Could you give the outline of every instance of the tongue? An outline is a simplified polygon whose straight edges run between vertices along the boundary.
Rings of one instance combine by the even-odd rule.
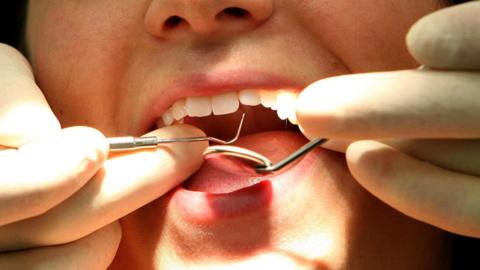
[[[254,172],[251,165],[234,158],[223,156],[215,156],[206,160],[201,168],[191,177],[183,183],[184,187],[190,190],[211,193],[227,193],[251,186],[265,179],[269,179],[269,176],[260,175]],[[242,147],[261,153],[266,156],[274,163],[282,159],[306,143],[306,139],[299,133],[286,131],[275,131],[271,132],[266,132],[249,135],[240,138],[234,145]]]

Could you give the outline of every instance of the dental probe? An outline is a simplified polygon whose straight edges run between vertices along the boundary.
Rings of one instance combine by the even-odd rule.
[[[218,155],[231,156],[242,159],[254,162],[258,165],[263,166],[271,166],[272,162],[266,157],[254,151],[240,147],[228,145],[214,145],[216,146],[211,146],[206,149],[203,154],[204,157]]]
[[[124,137],[112,137],[106,139],[110,147],[110,151],[119,151],[132,150],[146,148],[154,148],[160,144],[180,142],[191,142],[208,141],[224,145],[231,144],[238,140],[243,126],[245,114],[243,114],[238,127],[235,137],[227,141],[213,137],[208,136],[196,137],[170,138],[158,138],[157,136],[137,137],[128,136]]]
[[[220,154],[237,157],[246,160],[255,162],[254,168],[257,173],[262,174],[266,174],[275,172],[280,170],[298,159],[305,154],[312,150],[316,147],[323,144],[329,140],[321,137],[316,139],[311,141],[300,148],[282,160],[274,164],[266,157],[254,151],[238,147],[232,146],[227,146],[229,147],[219,145],[215,146],[211,146],[204,152],[204,156],[212,155],[216,154]],[[421,72],[427,70],[431,69],[427,66],[423,65],[416,69]]]
[[[319,138],[309,142],[282,160],[275,164],[274,164],[266,157],[257,152],[247,149],[235,146],[220,145],[216,145],[208,147],[203,153],[204,157],[218,154],[222,155],[231,156],[242,159],[255,162],[254,163],[253,167],[257,173],[262,174],[266,174],[275,172],[281,169],[295,161],[305,154],[312,150],[316,147],[328,141],[329,139]]]
[[[303,146],[293,153],[277,163],[272,165],[263,164],[254,166],[257,173],[271,173],[279,170],[298,159],[305,154],[312,150],[318,146],[323,144],[329,140],[324,138],[323,138],[320,138],[313,140]]]

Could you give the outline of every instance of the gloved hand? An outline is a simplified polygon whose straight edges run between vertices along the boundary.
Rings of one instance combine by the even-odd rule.
[[[156,150],[145,150],[112,155],[108,155],[108,146],[104,137],[99,131],[87,127],[61,128],[40,90],[36,85],[29,64],[21,54],[11,47],[0,45],[0,127],[0,241],[0,265],[2,269],[106,269],[113,259],[121,239],[121,230],[118,219],[161,196],[192,174],[202,163],[202,153],[207,143],[172,144],[160,147]],[[190,126],[177,126],[154,131],[149,134],[165,137],[203,136],[202,132]]]
[[[350,75],[330,78],[314,83],[301,93],[298,104],[297,117],[303,132],[309,138],[323,137],[333,139],[327,146],[338,151],[345,151],[349,169],[357,181],[366,189],[386,203],[407,215],[451,232],[480,238],[480,117],[480,22],[477,17],[480,12],[480,2],[474,1],[469,3],[447,8],[424,17],[413,26],[407,37],[407,45],[414,58],[429,69]]]

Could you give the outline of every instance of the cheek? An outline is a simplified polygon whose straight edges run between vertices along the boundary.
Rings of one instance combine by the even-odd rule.
[[[118,78],[122,77],[127,60],[129,41],[134,40],[131,33],[139,31],[134,28],[139,26],[135,11],[131,9],[132,14],[125,13],[123,5],[118,3],[113,10],[106,1],[90,1],[80,4],[75,4],[69,1],[64,1],[51,4],[37,2],[29,8],[30,15],[27,21],[27,33],[28,47],[37,82],[47,98],[52,108],[61,121],[63,126],[80,125],[87,125],[101,129],[109,129],[107,117],[114,114],[115,102],[114,97],[118,96],[120,82]]]
[[[335,54],[355,73],[375,71],[389,69],[397,69],[410,68],[416,65],[406,49],[405,41],[405,35],[412,24],[421,17],[442,7],[437,0],[406,0],[402,1],[394,0],[385,0],[381,1],[375,0],[356,1],[342,0],[335,1],[319,0],[303,1],[297,7],[297,14],[306,14],[302,16],[303,23],[310,33],[317,37],[318,43],[326,47]]]

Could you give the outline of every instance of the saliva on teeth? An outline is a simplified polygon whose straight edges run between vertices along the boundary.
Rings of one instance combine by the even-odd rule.
[[[175,123],[183,123],[183,119],[187,116],[194,117],[204,117],[212,115],[224,115],[234,113],[239,109],[240,104],[248,106],[256,106],[261,105],[276,111],[278,117],[282,120],[287,120],[294,125],[298,124],[295,113],[295,104],[298,96],[295,92],[287,90],[281,90],[273,91],[248,89],[239,91],[223,93],[215,96],[195,97],[191,97],[183,98],[175,102],[162,116],[159,122],[167,127]]]

